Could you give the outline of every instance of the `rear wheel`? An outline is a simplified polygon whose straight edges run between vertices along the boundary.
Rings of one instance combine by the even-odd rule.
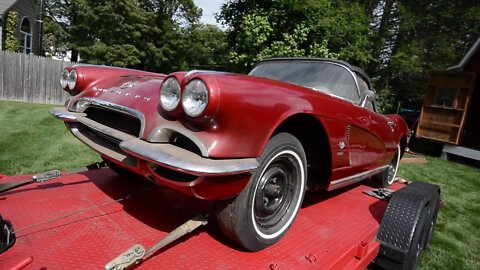
[[[386,188],[393,184],[397,174],[398,168],[400,162],[401,152],[400,144],[399,144],[395,153],[394,156],[389,164],[387,169],[378,174],[373,176],[372,179],[374,185],[379,187]]]
[[[286,133],[281,133],[274,136],[268,143],[261,158],[259,168],[255,171],[246,187],[235,199],[217,203],[217,219],[221,229],[229,238],[250,251],[257,251],[272,245],[282,238],[295,219],[303,200],[306,182],[306,156],[301,144],[293,135]]]
[[[424,249],[428,249],[429,248],[432,241],[437,219],[439,213],[440,205],[440,197],[438,193],[434,195],[434,196],[431,200],[431,205],[428,209],[428,213],[427,214],[428,218],[427,220],[428,224],[426,226],[426,232],[424,235],[424,239],[422,244],[422,248]]]

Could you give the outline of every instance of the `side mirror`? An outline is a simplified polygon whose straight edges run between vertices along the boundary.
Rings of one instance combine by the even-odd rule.
[[[362,108],[363,106],[364,108],[368,101],[369,101],[373,102],[375,99],[375,92],[371,90],[368,90],[364,91],[361,104]]]

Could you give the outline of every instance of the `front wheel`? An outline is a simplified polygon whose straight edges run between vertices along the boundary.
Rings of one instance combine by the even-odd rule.
[[[217,203],[217,220],[222,231],[231,239],[248,250],[257,251],[272,245],[281,239],[290,227],[298,212],[303,200],[306,183],[306,158],[304,150],[300,142],[293,135],[286,133],[278,133],[269,141],[262,155],[259,168],[255,171],[245,189],[234,199]]]

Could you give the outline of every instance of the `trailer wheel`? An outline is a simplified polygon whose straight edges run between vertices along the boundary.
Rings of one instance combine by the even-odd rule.
[[[422,240],[422,249],[428,249],[432,241],[435,228],[440,208],[440,195],[441,191],[439,186],[420,182],[416,182],[414,186],[415,190],[420,193],[426,198],[428,198],[429,206],[426,211],[427,211],[427,223],[425,227],[425,231],[424,236]]]
[[[440,207],[440,199],[438,195],[435,200],[432,204],[431,212],[431,217],[429,220],[430,223],[426,225],[427,230],[426,231],[425,238],[423,242],[423,248],[427,250],[430,246],[433,238],[433,234],[436,226],[436,222],[437,220]]]
[[[411,244],[405,258],[401,269],[405,270],[416,269],[420,260],[420,255],[423,249],[423,243],[422,239],[424,238],[427,225],[427,219],[429,215],[428,211],[429,205],[427,205],[423,210],[416,226],[414,229],[414,232]]]
[[[378,231],[377,235],[377,239],[381,245],[379,252],[374,261],[380,267],[386,269],[416,269],[420,258],[421,253],[431,240],[438,211],[439,197],[440,191],[438,186],[420,182],[415,182],[402,189],[394,193],[388,205]]]
[[[293,135],[286,133],[278,133],[269,141],[262,155],[259,168],[253,174],[249,182],[242,192],[233,200],[218,202],[216,206],[217,220],[222,231],[232,240],[250,251],[258,251],[275,243],[283,237],[293,222],[301,206],[303,200],[306,183],[306,156],[301,144]]]
[[[394,182],[398,169],[400,163],[401,153],[401,149],[400,144],[399,144],[393,158],[392,159],[388,166],[388,168],[378,174],[373,176],[371,180],[372,180],[372,184],[378,187],[387,188]]]

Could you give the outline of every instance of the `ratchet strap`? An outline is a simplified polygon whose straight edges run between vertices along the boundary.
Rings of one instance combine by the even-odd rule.
[[[102,168],[107,167],[106,163],[102,161],[103,162],[99,162],[93,163],[84,167],[77,168],[66,171],[62,173],[58,170],[53,170],[33,175],[31,178],[17,182],[7,183],[0,184],[0,193],[1,193],[33,183],[39,183],[55,179],[63,175],[69,175],[89,171]]]

